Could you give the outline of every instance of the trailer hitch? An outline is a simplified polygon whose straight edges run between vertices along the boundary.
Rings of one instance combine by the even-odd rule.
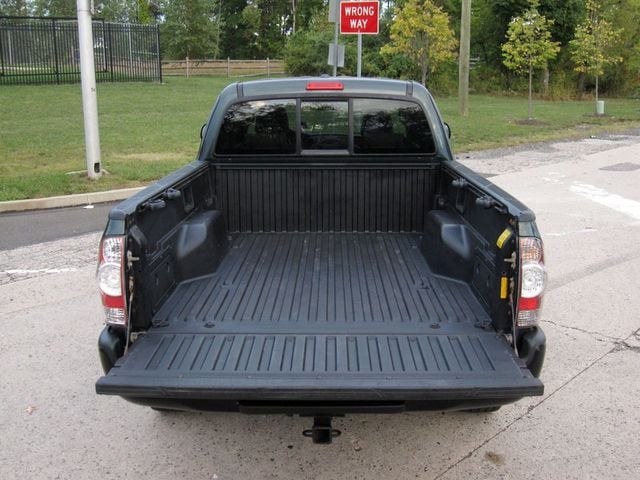
[[[315,416],[312,428],[303,431],[303,436],[310,438],[312,438],[313,443],[320,444],[328,444],[332,443],[332,439],[341,435],[341,431],[331,427],[332,417],[328,416]]]

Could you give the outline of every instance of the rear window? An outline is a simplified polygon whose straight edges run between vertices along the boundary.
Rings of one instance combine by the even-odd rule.
[[[233,105],[227,112],[219,135],[216,152],[220,154],[292,154],[296,152],[296,100],[263,100],[246,102]]]
[[[306,152],[336,150],[356,154],[435,154],[435,145],[425,113],[420,105],[409,101],[390,99],[355,98],[351,100],[279,99],[251,101],[234,104],[226,113],[218,138],[215,150],[217,154],[240,155],[268,154],[275,155],[289,155],[302,151]],[[297,101],[299,105],[300,118],[298,123]]]
[[[399,100],[353,99],[354,131],[354,153],[364,154],[419,153],[435,153],[435,147],[429,126],[424,112],[419,105],[409,102]]]
[[[346,101],[301,101],[301,141],[303,150],[347,150],[349,137],[348,114],[348,102]]]

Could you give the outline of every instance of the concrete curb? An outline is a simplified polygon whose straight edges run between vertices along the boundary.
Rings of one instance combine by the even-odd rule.
[[[109,202],[123,200],[147,187],[138,187],[136,188],[118,189],[109,191],[67,195],[42,198],[0,202],[0,212],[9,212],[35,210],[75,206]]]

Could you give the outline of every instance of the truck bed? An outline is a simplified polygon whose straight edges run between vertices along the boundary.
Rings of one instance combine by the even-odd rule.
[[[190,331],[204,331],[210,327],[229,329],[239,328],[241,323],[252,322],[251,328],[265,329],[265,333],[296,330],[306,333],[337,333],[346,326],[349,332],[359,329],[368,334],[372,328],[396,331],[397,325],[384,327],[385,323],[404,323],[417,331],[447,322],[464,322],[472,324],[489,318],[465,283],[436,277],[431,273],[419,249],[419,236],[415,234],[387,233],[381,234],[356,233],[348,234],[314,233],[251,233],[235,235],[229,252],[215,274],[181,284],[154,318],[154,323],[167,322],[173,327],[186,328]]]
[[[233,235],[229,251],[214,274],[180,283],[153,318],[153,326],[133,344],[131,349],[97,385],[98,392],[149,398],[195,398],[242,401],[340,400],[345,401],[435,401],[439,399],[518,398],[542,393],[542,386],[517,359],[506,342],[488,327],[490,319],[467,284],[432,274],[420,250],[421,234],[399,233],[248,233]]]

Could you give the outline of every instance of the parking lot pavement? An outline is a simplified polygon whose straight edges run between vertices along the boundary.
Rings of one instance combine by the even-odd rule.
[[[4,213],[0,213],[0,251],[56,240],[98,231],[104,228],[108,213],[114,204],[109,202],[104,204],[88,205],[52,209]]]
[[[0,478],[204,478],[208,479],[331,478],[488,478],[636,478],[640,467],[640,411],[638,407],[640,356],[640,251],[640,220],[634,216],[640,204],[640,169],[640,139],[605,144],[594,141],[563,143],[558,147],[575,151],[561,161],[541,161],[535,150],[527,164],[525,150],[518,152],[519,161],[527,166],[511,171],[512,157],[491,160],[498,174],[491,179],[535,210],[545,243],[550,282],[542,325],[548,337],[548,353],[542,376],[546,389],[543,397],[524,399],[493,414],[423,413],[372,416],[354,415],[333,421],[344,433],[330,446],[313,445],[300,433],[312,423],[306,418],[212,413],[160,413],[128,403],[116,397],[95,396],[93,384],[101,373],[95,344],[103,319],[94,279],[98,234],[91,234],[0,252],[0,321],[6,333],[0,337],[0,398]],[[19,277],[5,272],[20,269],[30,272]],[[626,171],[609,168],[627,162]]]

